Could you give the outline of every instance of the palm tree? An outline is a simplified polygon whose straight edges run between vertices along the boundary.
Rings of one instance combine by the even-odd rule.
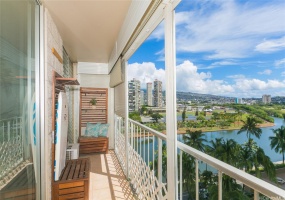
[[[261,175],[259,167],[261,166],[263,167],[266,174],[268,175],[269,179],[274,180],[276,176],[276,173],[274,165],[271,160],[265,153],[263,149],[258,146],[256,142],[252,139],[249,140],[249,141],[242,145],[241,154],[241,158],[239,167],[244,167],[246,172],[248,172],[254,168],[256,176],[259,177]]]
[[[238,132],[237,134],[239,134],[243,132],[246,132],[248,140],[248,141],[250,140],[250,136],[251,134],[257,136],[255,137],[260,138],[260,136],[262,132],[262,130],[258,127],[257,126],[258,122],[257,124],[257,120],[256,118],[252,116],[248,116],[245,122],[243,119],[242,121],[244,124]]]
[[[270,145],[272,150],[274,147],[275,152],[278,153],[276,152],[282,153],[283,159],[283,165],[284,163],[285,146],[285,127],[283,126],[279,127],[281,128],[276,129],[272,129],[274,134],[276,135],[274,136],[270,136],[269,139],[271,140],[271,144]]]
[[[239,150],[239,146],[236,141],[232,140],[234,139],[226,140],[226,141],[222,138],[216,138],[214,142],[213,139],[210,143],[209,150],[208,148],[209,155],[210,155],[222,161],[232,165],[235,166],[237,161]]]
[[[204,144],[208,141],[204,138],[204,134],[201,130],[195,131],[186,130],[186,132],[183,136],[184,143],[200,151],[204,152],[205,150],[206,145]]]

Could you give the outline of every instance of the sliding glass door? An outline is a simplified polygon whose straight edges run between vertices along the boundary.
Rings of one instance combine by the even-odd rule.
[[[37,116],[36,110],[35,75],[37,59],[38,49],[39,44],[38,39],[39,32],[38,27],[39,9],[37,3],[33,0],[23,0],[19,1],[0,1],[0,153],[0,199],[15,199],[20,196],[23,199],[36,199],[36,188],[39,169],[39,153],[36,149],[39,142],[36,136],[37,132],[36,116]]]

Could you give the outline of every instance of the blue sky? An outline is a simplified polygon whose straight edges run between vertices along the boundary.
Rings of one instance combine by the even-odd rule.
[[[176,65],[177,75],[177,91],[185,91],[208,94],[212,94],[236,97],[260,97],[264,94],[270,94],[273,96],[285,96],[285,0],[183,0],[176,9],[176,56],[177,61]],[[146,82],[151,82],[156,78],[164,82],[165,78],[164,61],[164,22],[162,22],[129,60],[129,65],[128,69],[129,79],[135,78],[140,80],[142,88],[145,88]]]

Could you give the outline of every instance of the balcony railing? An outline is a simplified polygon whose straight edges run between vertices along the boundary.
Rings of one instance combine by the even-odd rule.
[[[127,127],[123,118],[116,116],[116,129],[115,134],[116,140],[115,147],[115,151],[123,169],[139,199],[167,199],[167,181],[174,181],[166,179],[166,162],[167,157],[163,148],[167,148],[165,135],[130,119]],[[176,184],[178,188],[178,198],[183,200],[183,196],[189,197],[189,191],[185,191],[185,177],[183,177],[184,163],[183,155],[190,157],[194,160],[194,166],[191,171],[187,171],[186,174],[192,174],[194,178],[195,190],[193,199],[208,199],[202,196],[206,193],[200,188],[200,178],[199,168],[206,165],[213,170],[216,178],[217,194],[217,199],[221,200],[223,196],[223,176],[227,175],[237,182],[242,187],[246,188],[247,191],[253,190],[254,200],[261,199],[285,199],[285,191],[269,183],[247,173],[210,156],[189,146],[177,141],[177,145],[178,159],[177,164],[178,172],[177,176],[179,181]]]
[[[18,117],[2,120],[0,122],[0,156],[0,188],[3,184],[7,183],[6,182],[9,178],[8,174],[20,164],[23,160],[23,146],[22,123],[22,118]]]

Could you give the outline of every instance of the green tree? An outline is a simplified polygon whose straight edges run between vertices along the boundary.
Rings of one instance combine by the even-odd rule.
[[[199,115],[199,117],[198,115],[196,119],[201,121],[205,120],[205,117],[203,115]]]
[[[186,116],[186,109],[185,107],[182,113],[182,122],[185,122]]]
[[[148,109],[147,109],[146,105],[143,105],[140,110],[140,112],[143,116],[144,115],[148,113]]]
[[[159,122],[157,121],[163,117],[163,116],[158,113],[154,113],[151,115],[152,119],[153,120],[157,123]]]
[[[129,118],[135,121],[141,122],[141,117],[139,112],[132,112],[130,113],[129,114]]]
[[[184,143],[200,151],[204,152],[206,147],[206,142],[208,141],[204,138],[204,134],[201,130],[195,131],[186,130],[186,132],[183,136]]]
[[[199,115],[198,108],[196,108],[195,116],[198,116]]]
[[[260,167],[263,167],[265,172],[271,180],[274,180],[276,176],[276,173],[274,165],[270,159],[265,153],[263,149],[258,146],[256,142],[252,139],[251,139],[240,147],[242,147],[242,148],[240,152],[241,154],[241,158],[238,164],[239,168],[244,167],[246,172],[250,172],[250,170],[254,169],[255,175],[259,178],[261,174]]]
[[[284,163],[285,146],[285,127],[283,126],[279,127],[281,128],[276,129],[272,129],[274,134],[276,135],[274,136],[270,136],[269,138],[271,141],[270,145],[272,150],[274,147],[275,152],[278,153],[282,153],[283,159],[283,165]]]
[[[244,124],[238,132],[237,134],[239,134],[243,132],[246,132],[248,140],[249,142],[250,138],[250,135],[254,135],[258,138],[260,138],[260,136],[262,132],[261,128],[257,127],[257,123],[258,125],[256,118],[255,118],[252,116],[248,116],[245,122],[243,119],[242,121]]]
[[[216,138],[214,142],[213,139],[210,143],[210,145],[206,151],[210,153],[208,154],[218,159],[231,165],[236,166],[237,159],[239,156],[239,152],[240,146],[237,142],[232,139],[228,140],[224,140],[223,138]]]

